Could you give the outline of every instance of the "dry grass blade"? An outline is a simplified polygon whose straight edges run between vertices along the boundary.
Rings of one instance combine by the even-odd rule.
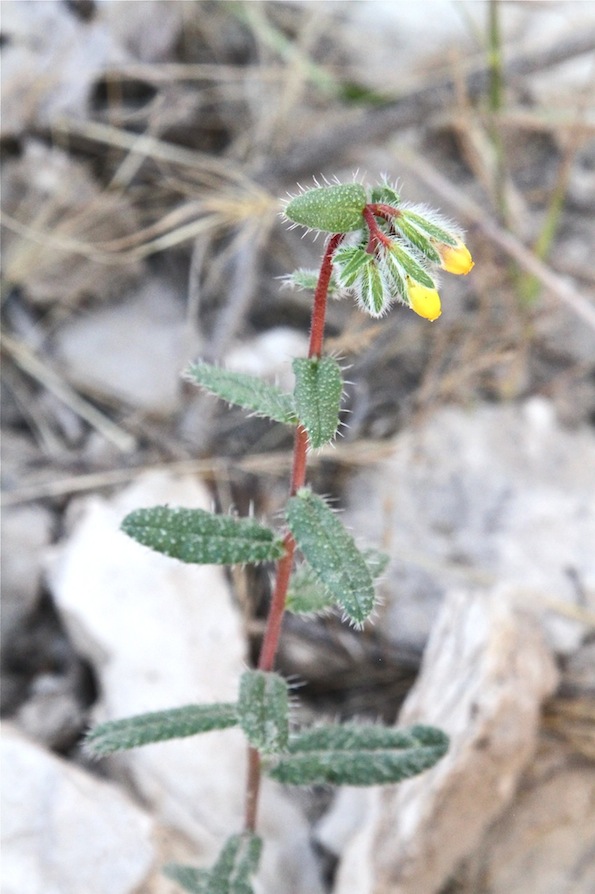
[[[493,242],[518,263],[522,269],[533,276],[551,293],[570,310],[587,323],[595,331],[595,306],[579,294],[565,279],[561,277],[511,234],[504,230],[488,217],[483,209],[457,189],[429,164],[418,157],[399,149],[398,154],[399,161],[414,171],[417,176],[438,193],[457,210],[459,214],[475,225]]]
[[[36,357],[28,347],[8,336],[2,334],[1,341],[2,349],[6,351],[24,372],[31,376],[60,399],[78,415],[87,422],[123,453],[131,453],[136,447],[136,441],[131,435],[124,431],[82,397],[52,369]]]

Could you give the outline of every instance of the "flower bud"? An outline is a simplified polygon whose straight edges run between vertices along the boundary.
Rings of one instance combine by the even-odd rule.
[[[422,285],[407,277],[407,292],[411,308],[420,316],[431,321],[435,321],[441,314],[441,303],[439,295],[436,289],[432,289]]]
[[[448,272],[455,274],[468,274],[474,265],[470,252],[464,243],[460,242],[455,246],[444,244],[438,244],[434,241],[433,243],[440,256],[440,266]]]

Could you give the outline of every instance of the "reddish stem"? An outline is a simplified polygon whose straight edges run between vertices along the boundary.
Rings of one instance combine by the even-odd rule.
[[[392,241],[390,237],[385,234],[380,228],[376,220],[372,209],[380,207],[391,207],[389,206],[366,205],[363,211],[363,215],[366,221],[370,234],[370,239],[367,250],[371,252],[374,245],[379,243],[389,247]]]
[[[277,564],[276,579],[258,663],[258,669],[264,671],[272,670],[278,647],[288,587],[291,576],[296,545],[293,536],[288,532],[284,539],[285,552]],[[311,320],[308,358],[320,357],[322,353],[329,283],[332,275],[332,262],[333,254],[343,238],[343,234],[335,234],[328,240],[322,262],[315,292]],[[260,783],[260,756],[256,749],[249,747],[246,789],[245,828],[249,831],[255,831]],[[308,437],[304,428],[298,424],[295,434],[293,460],[290,488],[290,496],[294,496],[305,483],[306,476]]]

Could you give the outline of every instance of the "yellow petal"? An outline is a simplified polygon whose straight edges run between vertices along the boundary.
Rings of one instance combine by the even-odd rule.
[[[441,302],[437,290],[428,288],[408,278],[408,294],[410,301],[411,308],[419,315],[426,319],[433,321],[437,319],[441,314]]]
[[[450,246],[443,244],[436,246],[441,259],[441,267],[448,272],[455,274],[467,274],[473,268],[474,264],[470,253],[465,244],[461,242],[456,246]]]

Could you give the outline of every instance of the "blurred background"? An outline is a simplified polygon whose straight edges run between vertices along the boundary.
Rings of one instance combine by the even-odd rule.
[[[526,715],[531,734],[499,807],[472,821],[485,831],[500,819],[536,750],[546,743],[547,767],[579,768],[576,786],[591,798],[567,808],[570,852],[539,876],[530,874],[526,849],[509,860],[519,871],[503,881],[492,864],[492,844],[471,835],[463,849],[451,848],[432,878],[385,883],[371,870],[369,889],[342,865],[344,841],[318,835],[311,880],[287,891],[544,892],[593,891],[593,759],[595,755],[595,575],[592,534],[595,470],[595,118],[595,2],[481,2],[162,0],[5,0],[1,5],[2,124],[2,462],[4,544],[2,710],[14,730],[91,776],[99,772],[81,753],[82,734],[110,688],[102,675],[115,641],[100,638],[66,599],[54,557],[67,567],[90,506],[112,506],[130,487],[143,503],[142,482],[157,474],[163,503],[182,481],[200,481],[208,506],[274,518],[285,501],[292,432],[203,397],[180,374],[198,356],[291,387],[291,359],[306,351],[311,295],[285,288],[281,278],[298,267],[317,268],[324,242],[288,229],[281,219],[282,200],[319,177],[397,181],[403,199],[435,206],[464,226],[476,266],[468,277],[443,277],[441,319],[432,325],[398,305],[380,322],[363,316],[348,298],[328,306],[328,348],[348,368],[342,436],[334,447],[311,456],[311,484],[334,499],[357,534],[390,554],[381,621],[362,635],[343,627],[339,618],[288,619],[279,669],[300,682],[301,718],[365,716],[392,724],[416,680],[437,613],[452,593],[489,593],[505,582],[533,619],[529,627],[548,654]],[[271,568],[237,569],[223,579],[236,614],[239,664],[257,655],[270,588]],[[93,528],[88,561],[74,589],[85,594],[89,575],[117,582],[125,576]],[[110,891],[170,891],[148,871],[160,860],[148,846],[146,862],[121,883],[109,877]],[[38,886],[22,887],[19,870],[35,858],[16,853],[10,891],[107,891],[92,873],[81,888],[52,887],[41,870]],[[306,841],[333,799],[329,792],[302,795]],[[131,796],[170,830],[177,822],[162,815],[137,780]],[[529,812],[524,834],[561,796]],[[543,833],[544,854],[557,849]],[[196,845],[195,827],[181,825]]]

